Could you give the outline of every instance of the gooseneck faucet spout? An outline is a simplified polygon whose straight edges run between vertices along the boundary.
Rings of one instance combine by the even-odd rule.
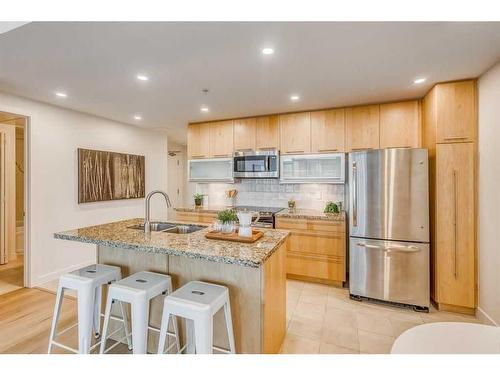
[[[165,192],[158,190],[154,190],[149,193],[146,197],[145,202],[145,218],[144,231],[147,235],[151,232],[150,213],[150,201],[152,196],[156,194],[160,194],[164,196],[165,200],[166,200],[167,208],[171,208],[171,203],[169,197]]]

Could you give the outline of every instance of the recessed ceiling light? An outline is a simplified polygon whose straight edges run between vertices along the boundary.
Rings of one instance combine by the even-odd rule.
[[[291,95],[290,98],[290,100],[295,101],[297,101],[301,98],[297,95]]]
[[[149,79],[149,77],[143,74],[139,74],[135,77],[139,80],[142,81],[148,81]]]
[[[142,120],[142,116],[140,115],[134,115],[134,120],[138,121]]]
[[[419,84],[422,83],[426,81],[426,78],[418,78],[413,81],[415,84]]]
[[[201,112],[208,112],[209,110],[210,109],[206,106],[202,106],[200,109]]]
[[[63,92],[56,92],[55,95],[62,98],[66,98],[67,96],[67,94]]]
[[[270,55],[274,53],[274,49],[269,47],[267,47],[262,49],[262,54],[266,55]]]

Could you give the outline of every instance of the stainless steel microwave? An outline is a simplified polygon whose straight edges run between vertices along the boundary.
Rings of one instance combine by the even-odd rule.
[[[279,178],[279,150],[271,150],[247,151],[235,152],[233,161],[234,171],[233,176],[236,178]]]

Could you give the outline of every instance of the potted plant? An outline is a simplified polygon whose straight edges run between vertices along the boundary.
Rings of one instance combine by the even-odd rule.
[[[227,209],[219,212],[217,217],[221,224],[221,231],[224,233],[232,233],[234,230],[234,224],[237,220],[237,216],[235,211],[231,209]]]
[[[198,207],[202,206],[203,196],[203,194],[197,193],[193,196],[194,198],[195,206]]]
[[[339,207],[339,205],[335,203],[330,201],[331,202],[327,202],[326,207],[325,205],[324,213],[329,214],[336,214],[340,212]]]

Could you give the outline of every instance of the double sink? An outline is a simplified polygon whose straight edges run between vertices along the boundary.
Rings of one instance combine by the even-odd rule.
[[[152,232],[159,232],[181,234],[187,234],[195,232],[207,228],[204,226],[189,224],[182,224],[166,222],[151,222],[150,227]],[[139,224],[127,227],[127,228],[132,229],[140,230],[144,231],[144,224]]]

